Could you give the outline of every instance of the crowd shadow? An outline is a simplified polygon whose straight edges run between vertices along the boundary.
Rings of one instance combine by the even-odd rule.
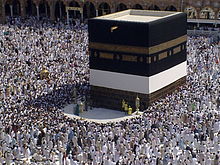
[[[89,95],[89,89],[88,84],[84,83],[85,84],[65,84],[61,86],[55,87],[54,88],[52,91],[46,94],[42,94],[42,95],[36,98],[30,97],[31,98],[24,103],[28,106],[30,106],[36,108],[44,108],[48,109],[52,108],[61,109],[65,107],[67,105],[73,103],[74,99],[85,101],[84,98],[85,100],[86,95]],[[74,96],[74,88],[76,91],[76,96]]]

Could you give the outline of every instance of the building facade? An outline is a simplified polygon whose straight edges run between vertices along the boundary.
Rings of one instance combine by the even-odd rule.
[[[153,102],[173,92],[186,82],[187,69],[186,54],[187,31],[186,14],[178,12],[175,13],[171,12],[144,10],[128,10],[126,11],[95,18],[88,21],[89,42],[90,60],[90,93],[93,106],[111,109],[121,109],[121,102],[124,98],[128,104],[135,108],[135,99],[138,95],[140,99],[141,110],[145,109]]]
[[[103,15],[131,8],[136,9],[155,10],[178,11],[182,11],[187,12],[188,18],[192,18],[197,19],[197,18],[210,19],[220,19],[220,0],[87,0],[89,1],[83,0],[0,0],[0,21],[4,23],[6,16],[22,16],[20,17],[36,16],[40,19],[42,17],[48,17],[52,20],[55,20],[59,18],[65,19],[67,16],[66,7],[79,7],[83,9],[83,18],[89,18]],[[80,11],[69,11],[68,14],[70,18],[82,18]]]

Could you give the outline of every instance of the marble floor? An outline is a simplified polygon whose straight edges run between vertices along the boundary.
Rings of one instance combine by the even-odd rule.
[[[68,116],[68,117],[75,118],[82,118],[89,121],[99,122],[100,123],[115,122],[125,120],[129,118],[132,118],[136,116],[137,115],[129,115],[125,114],[125,112],[118,110],[114,110],[102,108],[88,108],[88,111],[85,111],[78,116],[74,115],[73,108],[76,105],[72,104],[66,105],[63,109],[64,114]]]

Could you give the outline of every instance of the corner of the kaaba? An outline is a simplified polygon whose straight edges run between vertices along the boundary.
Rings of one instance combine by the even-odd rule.
[[[113,19],[108,18],[108,16],[90,19],[88,22],[90,59],[90,74],[91,96],[94,107],[99,107],[117,110],[121,110],[122,100],[125,100],[135,110],[135,100],[137,96],[141,99],[141,110],[145,110],[150,105],[154,102],[177,90],[182,85],[186,83],[186,55],[187,27],[186,14],[178,12],[170,12],[170,16],[166,16],[152,21],[129,21]],[[172,75],[170,77],[166,75]]]
[[[168,17],[163,18],[155,21],[149,22],[149,45],[150,47],[156,45],[158,45],[162,43],[165,43],[179,37],[184,36],[187,34],[187,15],[184,13],[179,13]]]

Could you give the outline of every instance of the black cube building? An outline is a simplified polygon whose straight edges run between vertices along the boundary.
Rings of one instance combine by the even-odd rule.
[[[187,21],[187,17],[185,13],[177,12],[155,11],[139,10],[128,10],[95,18],[89,20],[88,24],[89,30],[90,69],[90,74],[91,96],[95,106],[113,109],[120,109],[122,99],[125,99],[128,103],[134,107],[136,95],[141,99],[142,110],[152,102],[175,90],[186,81],[186,52],[187,32],[186,27]]]

